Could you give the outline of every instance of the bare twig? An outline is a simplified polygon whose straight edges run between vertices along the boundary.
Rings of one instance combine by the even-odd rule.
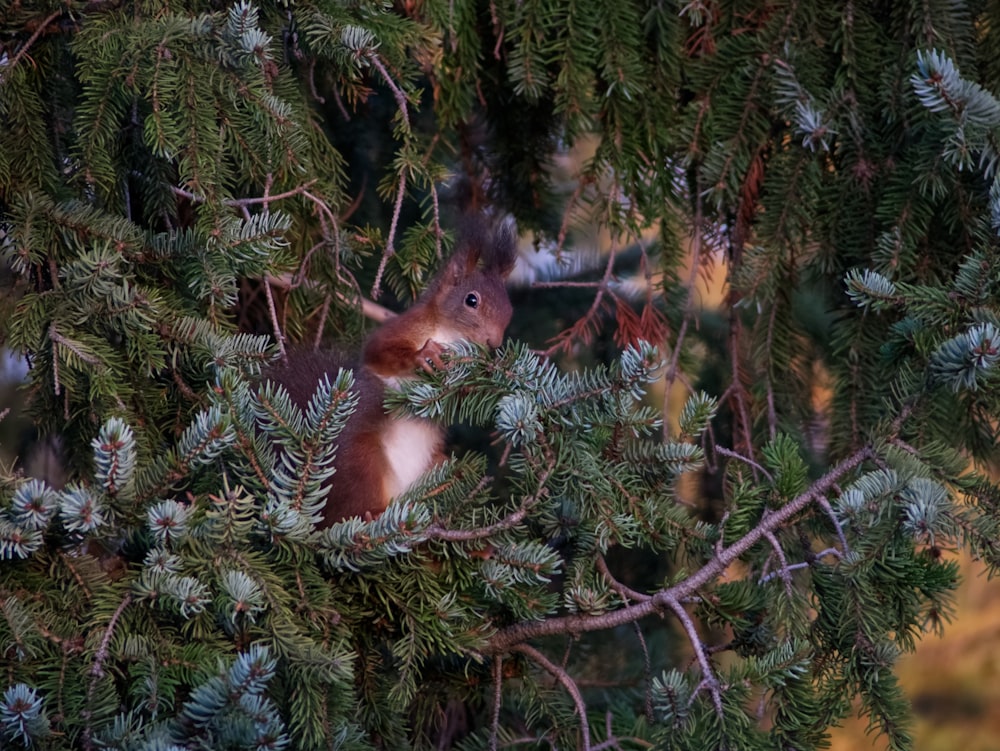
[[[830,519],[833,525],[835,531],[841,544],[843,553],[846,554],[850,552],[850,549],[842,528],[841,524],[828,500],[824,497],[817,499],[817,502]]]
[[[406,171],[401,171],[399,175],[399,181],[396,198],[385,248],[377,270],[372,289],[371,296],[376,299],[381,295],[381,281],[389,259],[395,254],[394,242],[402,207],[402,203],[406,188]]]
[[[645,700],[644,704],[645,716],[651,725],[654,721],[653,701],[652,692],[652,664],[649,649],[641,628],[638,622],[634,622],[633,627],[640,645],[643,654],[644,662],[643,666],[644,688],[644,696]]]
[[[489,751],[497,751],[498,747],[500,717],[502,696],[502,655],[498,654],[494,656],[492,670],[494,686],[494,690],[492,714],[490,728]]]
[[[440,207],[438,190],[435,181],[431,180],[429,189],[432,197],[433,218],[436,254],[437,258],[441,259],[443,255],[442,243],[443,233],[440,220]]]
[[[723,713],[722,700],[720,686],[709,661],[705,647],[694,623],[682,605],[675,598],[666,598],[665,603],[675,614],[685,631],[702,671],[702,685],[707,687],[711,695],[717,714],[721,717]]]
[[[382,277],[389,259],[395,252],[394,244],[407,183],[405,170],[400,170],[397,192],[384,252],[378,268],[372,288],[372,297],[376,299],[380,296]],[[408,111],[408,99],[405,93],[392,77],[380,57],[372,50],[366,57],[379,72],[395,97],[402,121],[408,134],[412,130]]]
[[[277,318],[277,314],[270,282],[265,277],[263,284],[271,323],[275,339],[277,343],[281,360],[285,362],[286,358],[285,337]]]
[[[703,247],[703,209],[701,193],[696,184],[694,197],[695,205],[691,251],[691,268],[685,285],[686,295],[683,317],[664,376],[663,402],[661,411],[664,419],[664,427],[669,424],[667,419],[670,413],[670,401],[672,388],[677,378],[679,369],[679,360],[686,334],[694,314],[694,300],[698,271],[700,266]],[[665,428],[663,439],[669,440],[669,433]]]
[[[761,465],[755,461],[737,452],[732,451],[723,447],[717,445],[714,447],[717,454],[740,461],[749,465],[763,474],[768,481],[773,483],[774,479],[772,475]]]
[[[387,308],[376,303],[366,298],[361,298],[362,314],[367,318],[377,323],[381,323],[398,315]]]
[[[783,570],[789,572],[809,568],[818,559],[831,555],[839,559],[843,557],[840,551],[835,548],[828,548],[816,554],[809,560],[787,565]],[[759,583],[763,584],[774,579],[777,576],[781,575],[782,572],[773,572],[761,577]]]
[[[577,184],[572,195],[568,199],[563,213],[563,217],[557,237],[557,242],[555,254],[557,259],[561,256],[567,235],[572,211],[581,197],[582,193],[589,181],[582,178],[577,180]]]
[[[611,573],[607,565],[605,558],[601,555],[597,555],[595,561],[595,567],[606,579],[613,590],[614,590],[627,602],[631,600],[638,602],[642,602],[651,599],[651,596],[633,590],[617,580]]]
[[[63,14],[63,8],[55,11],[44,19],[24,44],[18,50],[0,73],[0,82],[5,82],[18,62],[23,58],[41,35],[49,24]]]
[[[580,718],[581,740],[580,751],[592,751],[586,706],[578,686],[563,668],[551,662],[546,656],[536,649],[526,644],[518,644],[511,650],[523,654],[552,675],[572,697],[578,714]]]
[[[372,51],[365,56],[379,72],[393,93],[403,121],[408,132],[411,127],[408,111],[408,99],[406,95],[392,77],[376,52]]]
[[[87,751],[92,751],[95,747],[92,738],[93,730],[90,723],[91,713],[89,708],[92,704],[98,681],[104,676],[104,664],[108,658],[110,641],[118,621],[126,608],[132,601],[132,593],[127,593],[112,616],[94,658],[94,662],[89,672],[91,677],[87,691],[87,707],[82,713],[88,721],[82,732],[82,740],[83,748]]]
[[[780,576],[784,584],[787,596],[791,599],[793,596],[792,582],[789,572],[790,568],[787,559],[779,541],[772,531],[767,531],[764,536],[771,545],[775,555],[778,559],[779,563],[779,568],[776,573]]]
[[[531,288],[592,288],[596,289],[603,286],[603,282],[584,282],[562,281],[536,281],[531,284]]]
[[[319,319],[316,325],[316,330],[313,339],[313,350],[319,350],[322,342],[327,317],[329,313],[331,297],[328,293],[324,298],[319,313]]]
[[[568,330],[557,336],[554,344],[545,351],[545,356],[550,356],[561,349],[573,336],[574,332],[594,318],[599,310],[605,295],[608,294],[618,248],[617,243],[613,242],[610,249],[603,276],[597,288],[597,292],[587,313]]]
[[[56,328],[54,324],[51,324],[48,331],[49,337],[53,342],[65,347],[75,354],[82,360],[91,365],[98,366],[102,363],[99,358],[83,351],[79,347],[76,343],[63,337]]]
[[[290,190],[278,194],[268,195],[270,184],[265,187],[265,195],[258,197],[252,197],[237,199],[227,199],[223,201],[223,205],[236,208],[246,208],[250,206],[261,204],[266,206],[271,202],[300,195],[306,196],[315,201],[315,197],[307,195],[310,187],[317,182],[317,179],[312,179]],[[182,197],[195,203],[201,203],[205,201],[204,197],[174,185],[171,190],[174,195]]]
[[[448,529],[438,524],[434,524],[428,527],[426,532],[427,538],[453,542],[473,541],[490,537],[500,532],[520,525],[534,506],[548,496],[548,490],[545,486],[550,475],[556,469],[551,461],[539,477],[538,491],[533,495],[524,498],[517,509],[502,519],[489,526],[466,530],[454,530]]]

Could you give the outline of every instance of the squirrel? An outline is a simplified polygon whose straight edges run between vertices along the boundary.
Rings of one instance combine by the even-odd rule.
[[[371,519],[382,513],[392,499],[402,493],[426,471],[445,460],[443,427],[429,420],[412,416],[393,417],[386,413],[383,403],[386,386],[396,386],[420,370],[428,372],[444,367],[441,356],[450,344],[465,340],[497,348],[512,317],[512,307],[504,284],[517,259],[516,236],[511,221],[492,228],[479,218],[460,227],[456,250],[412,307],[383,323],[365,340],[354,374],[361,401],[340,435],[334,473],[325,505],[323,527],[354,516]],[[292,351],[285,364],[274,367],[264,375],[284,386],[295,403],[304,407],[313,394],[320,378],[344,364],[335,353],[316,351]]]

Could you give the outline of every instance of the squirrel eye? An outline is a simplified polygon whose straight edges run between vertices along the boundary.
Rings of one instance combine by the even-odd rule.
[[[478,307],[479,303],[479,297],[477,293],[471,292],[465,297],[465,305],[469,307],[474,309]]]

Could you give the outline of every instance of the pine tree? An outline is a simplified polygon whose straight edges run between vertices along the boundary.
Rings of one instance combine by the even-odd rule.
[[[997,570],[1000,500],[995,471],[1000,347],[1000,25],[995,3],[663,2],[548,0],[381,2],[83,2],[0,3],[0,245],[6,263],[1,342],[29,360],[26,407],[42,435],[58,436],[70,481],[63,488],[11,469],[0,478],[0,745],[46,749],[509,748],[816,749],[856,706],[892,749],[910,748],[908,704],[892,671],[897,657],[949,618],[958,568],[944,552],[965,547]],[[332,371],[303,409],[260,373],[290,346],[357,345],[373,300],[401,306],[418,293],[449,248],[454,217],[488,205],[518,218],[534,283],[515,292],[514,337],[496,353],[459,346],[444,368],[389,391],[387,408],[461,426],[467,445],[376,518],[317,528],[341,432],[358,399],[351,370]],[[720,258],[729,282],[721,311],[699,310],[697,279]]]

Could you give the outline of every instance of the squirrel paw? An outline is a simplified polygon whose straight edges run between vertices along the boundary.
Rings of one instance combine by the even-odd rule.
[[[445,368],[440,356],[445,351],[445,347],[432,339],[428,339],[420,350],[416,354],[416,364],[427,373],[432,373],[435,368],[440,369]]]

